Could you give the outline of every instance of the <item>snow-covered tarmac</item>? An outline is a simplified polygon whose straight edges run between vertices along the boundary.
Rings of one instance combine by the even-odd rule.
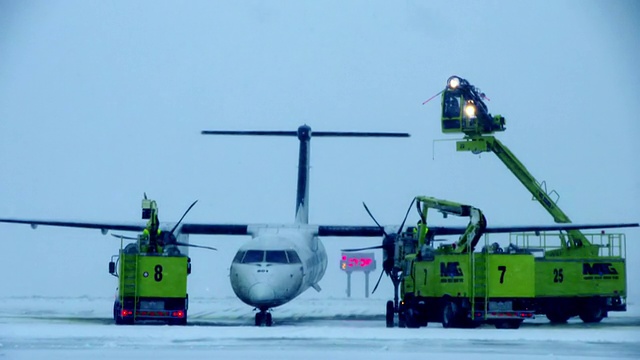
[[[399,359],[435,358],[442,359],[476,358],[507,359],[559,358],[566,359],[603,359],[640,358],[640,309],[631,306],[627,313],[613,313],[600,324],[585,324],[573,319],[568,324],[551,326],[543,316],[525,322],[519,330],[498,330],[486,325],[476,329],[444,329],[437,323],[418,329],[387,329],[384,324],[384,299],[317,299],[301,298],[273,311],[274,327],[253,327],[253,310],[234,298],[212,299],[191,299],[189,325],[185,327],[157,325],[115,326],[111,318],[112,300],[107,298],[87,298],[0,297],[0,359],[158,359],[197,358],[274,359]]]

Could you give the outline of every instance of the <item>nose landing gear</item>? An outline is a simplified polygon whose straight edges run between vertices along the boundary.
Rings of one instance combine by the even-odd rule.
[[[259,310],[259,311],[255,316],[255,326],[265,326],[269,327],[272,326],[272,316],[270,312],[268,312],[268,309],[263,308]]]

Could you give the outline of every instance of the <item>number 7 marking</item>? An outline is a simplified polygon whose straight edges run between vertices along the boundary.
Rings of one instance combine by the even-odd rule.
[[[506,266],[498,266],[498,270],[501,271],[500,280],[501,285],[504,281],[504,276],[506,272]]]

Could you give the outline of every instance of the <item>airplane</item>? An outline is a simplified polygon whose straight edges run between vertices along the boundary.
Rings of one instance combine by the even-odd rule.
[[[327,266],[327,253],[319,237],[383,237],[384,255],[391,254],[396,235],[402,231],[404,224],[397,226],[337,225],[315,225],[309,223],[309,197],[310,141],[312,137],[410,137],[408,133],[351,132],[314,131],[307,125],[302,125],[295,131],[202,131],[202,135],[284,136],[296,136],[299,140],[297,190],[294,222],[289,224],[234,224],[160,223],[160,230],[174,234],[178,243],[188,243],[188,235],[220,235],[251,236],[252,239],[241,245],[232,261],[230,269],[230,281],[234,292],[240,300],[258,310],[255,316],[255,326],[272,326],[273,321],[270,310],[289,302],[310,288],[320,291],[319,283],[324,276]],[[145,224],[102,223],[90,222],[0,218],[0,222],[29,224],[34,227],[41,225],[99,229],[105,235],[109,230],[130,231],[143,231]],[[575,228],[607,228],[625,226],[620,224],[593,224],[589,225],[556,224],[548,226],[515,226],[487,228],[486,232],[498,232],[564,230]],[[433,234],[442,235],[463,234],[465,227],[430,227]],[[383,264],[383,272],[389,275],[390,269],[388,259]]]
[[[232,224],[160,223],[159,227],[163,233],[169,233],[176,237],[171,242],[181,245],[188,244],[188,235],[248,235],[253,238],[240,246],[232,262],[230,269],[230,281],[234,292],[240,300],[258,310],[255,316],[255,326],[272,326],[273,322],[270,310],[289,302],[310,288],[321,291],[319,283],[324,276],[327,266],[327,254],[324,246],[319,237],[323,236],[340,237],[377,237],[383,234],[377,226],[341,225],[317,225],[309,224],[309,195],[310,141],[312,137],[380,137],[403,138],[409,137],[409,133],[369,132],[346,132],[324,131],[313,132],[310,126],[302,125],[295,131],[201,131],[205,135],[296,136],[299,140],[299,152],[295,217],[292,224]],[[34,228],[41,225],[100,229],[104,235],[110,230],[127,231],[144,231],[146,224],[136,224],[0,218],[0,222],[29,224]]]

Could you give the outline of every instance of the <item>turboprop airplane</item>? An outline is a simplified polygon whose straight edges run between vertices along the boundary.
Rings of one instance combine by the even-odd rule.
[[[351,226],[315,225],[309,224],[309,212],[308,201],[309,197],[310,143],[311,137],[409,137],[408,133],[366,132],[313,132],[309,126],[303,125],[295,131],[201,131],[206,135],[298,136],[299,141],[299,150],[297,192],[294,222],[289,224],[226,224],[164,223],[158,224],[162,234],[171,234],[175,236],[170,242],[182,246],[188,244],[188,234],[209,235],[248,235],[253,238],[241,246],[233,259],[230,269],[230,282],[235,293],[239,299],[258,310],[255,316],[255,325],[271,326],[273,321],[269,310],[289,302],[310,288],[320,291],[319,283],[325,273],[327,266],[327,253],[319,237],[324,236],[363,237],[377,237],[382,235],[380,228],[373,226]],[[33,228],[42,225],[100,229],[104,235],[110,230],[141,232],[145,229],[145,224],[126,224],[47,220],[17,219],[3,218],[0,222],[19,223],[30,224]]]
[[[396,245],[391,235],[404,228],[404,220],[401,226],[319,225],[309,224],[309,175],[310,141],[312,137],[409,137],[407,133],[345,132],[312,132],[310,126],[302,125],[295,131],[201,131],[207,135],[297,136],[300,143],[299,148],[297,192],[294,222],[289,224],[231,224],[161,223],[159,227],[163,233],[169,232],[175,235],[177,245],[187,244],[189,234],[206,235],[247,235],[253,237],[239,248],[230,266],[230,282],[237,297],[245,303],[256,308],[255,326],[271,326],[273,322],[270,310],[287,303],[310,288],[320,291],[319,284],[327,268],[327,253],[319,237],[383,237],[383,245],[385,250],[384,273],[389,273],[388,265],[390,259],[386,259],[391,252],[387,247]],[[66,221],[52,221],[0,218],[0,222],[31,224],[32,228],[41,225],[100,229],[104,235],[110,230],[127,231],[143,231],[146,224],[133,224]],[[512,232],[596,228],[624,227],[628,224],[594,224],[588,225],[555,224],[547,226],[524,226],[488,227],[484,232]],[[459,235],[465,232],[466,227],[430,227],[431,233],[439,235]]]

